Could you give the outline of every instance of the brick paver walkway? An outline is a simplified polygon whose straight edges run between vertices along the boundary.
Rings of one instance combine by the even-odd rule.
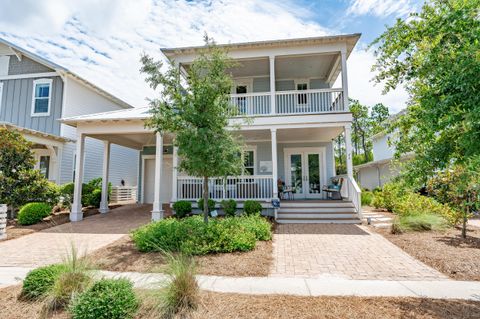
[[[274,254],[274,261],[271,271],[271,276],[306,276],[310,277],[333,276],[351,279],[411,280],[431,280],[448,279],[444,275],[415,259],[380,235],[369,232],[364,226],[339,224],[284,224],[278,226],[273,240]]]
[[[10,267],[14,266],[23,267],[35,267],[62,261],[65,255],[71,250],[72,244],[76,247],[80,254],[84,254],[100,248],[107,245],[129,233],[130,230],[150,221],[151,215],[150,213],[151,205],[142,205],[138,206],[134,204],[115,208],[108,213],[91,216],[79,222],[65,224],[54,227],[35,233],[0,243],[0,267]]]

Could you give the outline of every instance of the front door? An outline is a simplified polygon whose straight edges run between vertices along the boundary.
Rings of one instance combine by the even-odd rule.
[[[294,199],[317,198],[322,198],[323,196],[321,189],[325,182],[325,157],[323,148],[291,148],[293,149],[285,148],[285,174],[287,187],[292,187],[294,191]]]

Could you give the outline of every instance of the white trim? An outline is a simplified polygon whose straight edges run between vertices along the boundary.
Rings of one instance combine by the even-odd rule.
[[[2,110],[2,106],[3,92],[3,82],[0,82],[0,114]]]
[[[52,93],[53,85],[53,80],[51,79],[38,79],[33,81],[32,94],[31,115],[33,117],[35,117],[50,116],[51,102]],[[49,86],[48,107],[47,112],[35,112],[35,104],[36,98],[35,96],[36,86],[42,84],[48,84]]]
[[[147,155],[142,155],[142,159],[141,176],[142,181],[141,182],[140,202],[140,203],[144,204],[145,190],[145,161],[147,160],[151,160],[156,158],[156,155],[149,154]],[[172,158],[173,160],[173,155],[171,154],[163,154],[163,158],[166,159]]]
[[[0,80],[9,80],[20,79],[37,78],[50,77],[59,76],[59,73],[55,72],[44,72],[42,73],[32,73],[26,74],[10,75],[0,76]]]
[[[289,148],[283,148],[284,156],[284,165],[285,183],[289,182],[290,177],[289,172],[289,156],[296,153],[298,154],[302,154],[302,174],[304,169],[306,169],[305,165],[306,159],[305,154],[319,154],[320,165],[319,169],[321,172],[319,190],[318,196],[315,194],[311,194],[306,192],[305,188],[304,191],[305,198],[322,198],[325,196],[321,190],[322,185],[326,185],[326,178],[327,174],[326,163],[326,147],[322,146],[320,147],[311,147]],[[302,183],[303,185],[304,180],[302,175]]]

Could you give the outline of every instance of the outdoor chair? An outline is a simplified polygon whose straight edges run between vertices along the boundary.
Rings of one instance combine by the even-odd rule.
[[[333,177],[330,184],[323,187],[323,191],[327,193],[327,198],[329,198],[333,200],[342,200],[341,191],[343,184],[343,178],[340,178],[337,184],[334,184],[333,181]]]

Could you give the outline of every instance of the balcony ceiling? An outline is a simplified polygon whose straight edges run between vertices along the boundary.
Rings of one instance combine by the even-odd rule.
[[[343,127],[339,126],[340,127],[323,127],[313,128],[291,129],[277,129],[277,143],[290,142],[329,142],[343,132]],[[242,135],[247,143],[257,141],[270,141],[271,137],[270,130],[257,130],[253,131],[242,131]]]

